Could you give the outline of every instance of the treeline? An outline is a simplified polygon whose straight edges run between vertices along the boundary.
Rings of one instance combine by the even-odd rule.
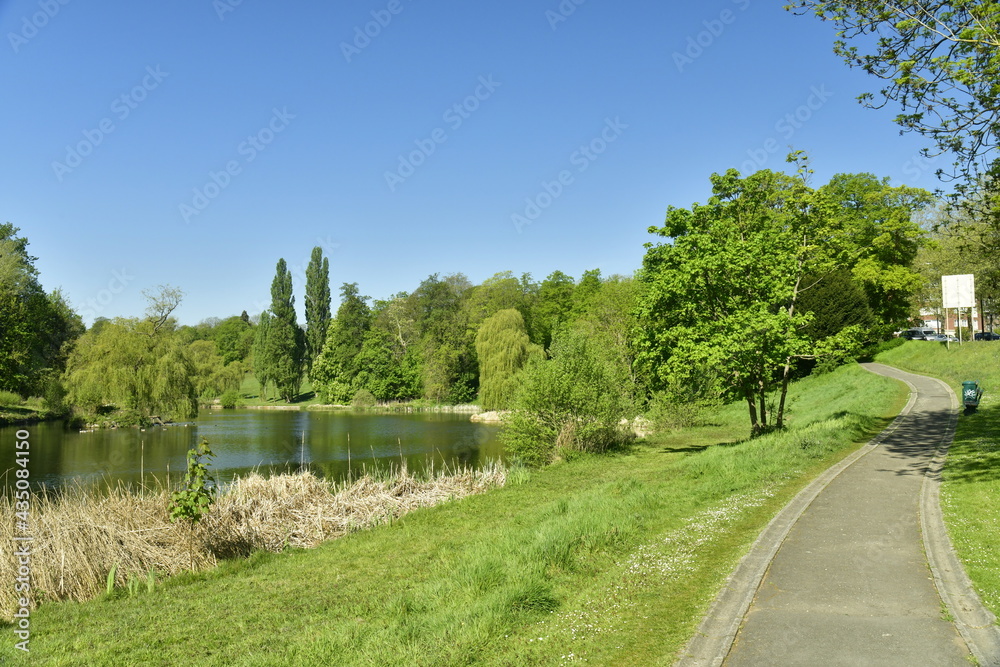
[[[44,326],[47,338],[16,337],[3,328],[3,363],[17,371],[3,375],[1,387],[25,395],[43,390],[53,406],[70,406],[90,416],[116,409],[116,422],[194,415],[199,403],[220,398],[225,407],[240,403],[242,382],[252,373],[266,399],[297,402],[307,381],[320,402],[359,405],[419,399],[449,405],[477,401],[485,410],[513,410],[504,432],[510,450],[527,461],[543,462],[557,451],[602,450],[628,437],[620,424],[642,412],[663,426],[688,423],[701,404],[744,399],[754,434],[783,426],[788,382],[795,377],[857,358],[915,318],[928,280],[914,267],[942,254],[945,243],[919,224],[918,215],[938,203],[931,194],[867,174],[840,174],[821,187],[811,188],[804,156],[795,153],[796,176],[765,170],[744,177],[734,170],[712,176],[713,196],[705,203],[668,211],[665,225],[649,229],[664,240],[648,244],[642,267],[635,276],[603,276],[597,268],[575,278],[557,270],[541,280],[504,271],[476,285],[462,274],[430,275],[411,290],[380,300],[363,295],[357,283],[342,283],[335,312],[329,281],[329,260],[315,247],[305,276],[305,323],[297,322],[293,278],[284,259],[277,261],[269,310],[179,327],[172,314],[184,295],[167,285],[146,293],[150,305],[143,317],[99,319],[87,332],[59,295],[41,293],[24,240],[8,224],[3,240],[19,259],[4,282],[5,318],[21,313],[24,328]],[[982,268],[997,267],[993,255],[979,253]],[[16,310],[29,301],[35,311]]]

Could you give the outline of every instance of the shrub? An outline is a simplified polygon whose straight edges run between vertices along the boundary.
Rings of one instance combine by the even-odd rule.
[[[223,393],[220,398],[220,404],[225,409],[236,409],[242,402],[242,398],[239,392],[230,389]]]
[[[899,347],[903,345],[908,341],[904,338],[900,337],[878,342],[868,346],[863,351],[859,357],[859,361],[868,362],[873,361],[876,356],[882,353]]]
[[[649,403],[646,413],[646,417],[656,431],[673,430],[699,425],[702,406],[693,400],[683,400],[666,391],[654,394]]]
[[[355,394],[351,402],[351,406],[357,408],[367,408],[374,407],[377,402],[375,397],[371,392],[366,389],[360,389]]]
[[[22,397],[14,392],[6,391],[0,391],[0,405],[5,406],[18,406],[22,405],[23,401]]]
[[[514,409],[506,418],[500,436],[509,454],[527,465],[538,466],[551,462],[556,456],[574,452],[602,452],[628,442],[634,435],[620,423],[634,409],[624,389],[628,380],[620,376],[617,368],[601,356],[601,351],[581,333],[572,332],[554,344],[552,361],[534,361],[518,376],[520,388],[514,402]]]

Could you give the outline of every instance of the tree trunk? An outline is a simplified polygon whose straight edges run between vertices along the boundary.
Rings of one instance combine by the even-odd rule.
[[[758,417],[756,407],[755,398],[752,393],[748,392],[745,395],[748,406],[751,423],[751,437],[756,436],[759,431]]]
[[[790,377],[791,356],[786,361],[783,372],[779,404],[775,424],[776,428],[780,430],[784,428],[783,416]]]

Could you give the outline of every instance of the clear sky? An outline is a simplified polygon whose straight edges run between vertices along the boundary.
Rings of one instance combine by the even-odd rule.
[[[560,0],[355,0],[343,2],[232,0],[169,2],[0,0],[4,102],[0,107],[0,220],[12,222],[29,240],[45,289],[60,287],[85,318],[141,315],[144,289],[170,283],[187,293],[177,316],[182,323],[266,309],[276,261],[283,256],[291,267],[301,322],[305,264],[313,246],[322,245],[330,257],[333,294],[343,282],[359,282],[361,292],[376,298],[414,289],[428,274],[461,272],[477,283],[500,271],[529,272],[539,281],[557,268],[578,278],[587,268],[628,275],[640,266],[649,226],[661,224],[668,205],[686,207],[709,196],[708,176],[728,169],[784,168],[789,145],[810,152],[817,186],[839,172],[871,172],[897,183],[935,189],[934,167],[919,159],[920,137],[900,136],[891,110],[867,111],[854,98],[879,85],[832,54],[833,26],[783,11],[781,0],[712,0],[704,2]]]

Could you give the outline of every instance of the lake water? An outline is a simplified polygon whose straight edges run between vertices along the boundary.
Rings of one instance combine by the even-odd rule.
[[[469,414],[441,413],[398,413],[382,414],[341,411],[202,410],[196,422],[144,429],[121,429],[81,433],[57,422],[0,428],[0,473],[6,493],[15,483],[15,435],[20,428],[30,431],[29,470],[33,488],[42,483],[49,487],[59,487],[76,480],[86,483],[138,483],[141,471],[147,484],[156,479],[166,480],[168,469],[172,483],[183,478],[187,450],[205,436],[216,455],[210,467],[219,482],[225,484],[235,476],[257,469],[263,473],[297,470],[303,464],[324,477],[341,480],[366,468],[386,469],[404,462],[411,471],[460,465],[475,467],[501,458],[502,449],[497,439],[497,427],[469,422]]]

